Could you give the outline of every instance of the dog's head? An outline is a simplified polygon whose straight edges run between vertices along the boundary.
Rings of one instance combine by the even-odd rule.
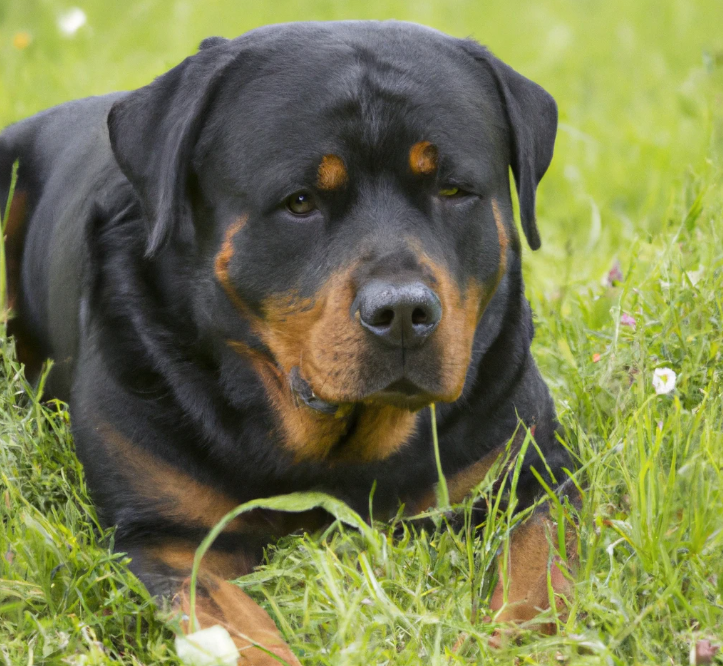
[[[212,288],[203,292],[210,320],[227,343],[257,364],[270,383],[281,382],[312,411],[339,412],[340,406],[364,404],[415,410],[433,401],[455,401],[463,390],[476,328],[520,244],[513,221],[508,172],[512,169],[517,186],[523,230],[532,249],[540,245],[535,219],[535,191],[552,158],[557,116],[554,100],[541,88],[515,72],[474,42],[455,39],[421,26],[406,23],[348,22],[279,25],[261,28],[231,42],[217,37],[203,43],[200,51],[160,78],[116,103],[109,117],[111,143],[118,163],[138,193],[149,225],[148,256],[161,254],[168,245],[193,247],[198,257],[198,280]]]

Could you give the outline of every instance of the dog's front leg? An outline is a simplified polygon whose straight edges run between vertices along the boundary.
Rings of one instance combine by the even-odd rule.
[[[558,529],[548,506],[542,506],[528,519],[516,528],[510,537],[507,562],[503,553],[498,558],[498,581],[490,600],[490,608],[498,622],[533,623],[538,614],[549,608],[552,596],[559,615],[564,619],[567,615],[567,603],[574,598],[574,587],[571,574],[577,563],[578,556],[575,530],[571,524],[565,524],[565,560],[557,551]],[[555,623],[543,622],[537,627],[544,633],[555,634]]]
[[[227,630],[239,652],[238,666],[278,666],[285,663],[291,666],[300,666],[300,663],[282,637],[271,617],[241,589],[226,580],[241,575],[250,569],[248,559],[242,554],[210,551],[202,562],[197,580],[195,610],[195,623],[191,624],[191,582],[190,577],[195,549],[194,544],[173,541],[158,545],[130,548],[131,568],[154,595],[170,599],[175,609],[182,613],[182,628],[188,633],[218,625]]]

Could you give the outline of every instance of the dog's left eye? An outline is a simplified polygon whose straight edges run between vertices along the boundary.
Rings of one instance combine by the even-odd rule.
[[[288,197],[286,201],[286,206],[289,211],[296,215],[305,215],[315,210],[316,206],[313,196],[307,192],[298,192]]]
[[[464,196],[466,193],[458,187],[449,185],[449,186],[441,188],[437,191],[439,196],[445,198],[453,198],[455,197]]]

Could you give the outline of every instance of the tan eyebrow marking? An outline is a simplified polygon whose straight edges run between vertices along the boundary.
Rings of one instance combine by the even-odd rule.
[[[438,153],[437,147],[428,141],[421,141],[413,145],[410,150],[409,157],[409,162],[412,173],[416,175],[428,175],[432,173],[437,169]]]
[[[322,190],[332,190],[337,189],[345,185],[348,180],[348,174],[342,158],[333,154],[328,154],[323,157],[318,169],[317,180],[317,187]]]

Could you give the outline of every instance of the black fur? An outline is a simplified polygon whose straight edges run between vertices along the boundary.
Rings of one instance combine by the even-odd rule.
[[[49,390],[70,403],[76,446],[103,521],[118,526],[117,549],[132,551],[147,540],[176,535],[198,540],[199,529],[160,517],[151,502],[130,490],[125,471],[104,445],[101,424],[109,424],[153,456],[240,502],[289,491],[316,489],[332,493],[367,515],[370,489],[376,481],[375,516],[394,515],[400,502],[412,504],[436,482],[428,411],[420,412],[418,429],[406,446],[386,459],[372,462],[296,460],[279,440],[275,415],[255,368],[225,344],[228,339],[243,340],[256,349],[268,352],[213,276],[214,257],[232,220],[249,215],[231,276],[250,313],[263,318],[266,299],[292,290],[312,298],[333,271],[357,259],[361,245],[370,247],[365,260],[369,266],[385,257],[388,274],[413,262],[398,243],[409,236],[446,266],[458,285],[494,276],[500,256],[489,200],[496,198],[511,236],[506,271],[477,328],[463,393],[455,402],[438,406],[441,453],[445,472],[450,476],[507,442],[521,422],[536,426],[535,438],[559,484],[571,462],[557,439],[554,405],[530,353],[533,319],[523,291],[520,245],[513,227],[508,166],[517,180],[523,228],[533,250],[541,244],[535,222],[535,190],[552,157],[557,115],[552,97],[477,45],[406,23],[348,22],[271,26],[232,40],[208,38],[199,52],[140,90],[68,103],[18,123],[0,135],[0,204],[5,205],[12,161],[20,159],[18,191],[28,194],[28,212],[15,310],[27,343],[56,362]],[[319,157],[332,152],[345,156],[350,184],[335,194],[319,194],[320,211],[304,221],[292,219],[281,203],[293,191],[312,188]],[[420,140],[432,140],[440,149],[439,178],[419,182],[408,176],[408,146]],[[528,467],[545,471],[535,453],[529,453],[520,485],[521,500],[528,504],[540,490]],[[452,179],[474,194],[455,204],[431,202],[436,189]],[[411,360],[423,381],[435,381],[421,352]]]

